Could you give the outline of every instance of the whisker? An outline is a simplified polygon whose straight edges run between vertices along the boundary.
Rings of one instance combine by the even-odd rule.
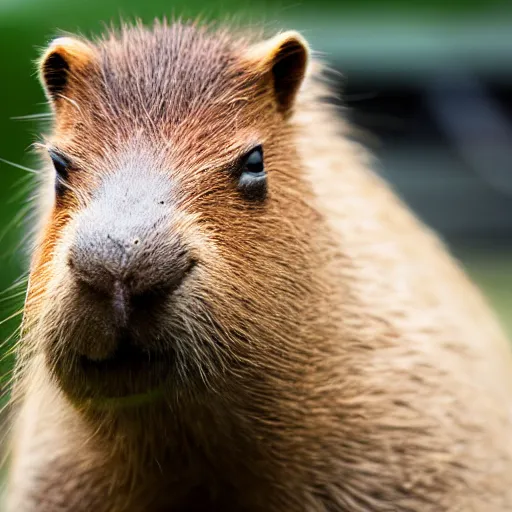
[[[13,228],[18,227],[31,207],[27,206],[18,211],[18,212],[1,233],[0,231],[0,243],[5,237]]]
[[[0,409],[0,417],[4,416],[4,415],[6,411],[12,404],[8,401],[2,405]],[[3,398],[4,398],[4,396],[0,397]]]
[[[49,147],[46,142],[38,141],[34,141],[29,147],[29,149],[37,151],[40,150],[44,151],[48,151]]]
[[[18,116],[14,116],[10,117],[10,120],[24,120],[51,119],[52,115],[51,113],[35,113],[37,114],[33,114]]]
[[[0,325],[1,325],[15,318],[23,313],[24,309],[22,308],[9,316],[6,318],[0,321]]]
[[[36,174],[40,173],[37,170],[18,164],[2,158],[0,158],[0,161],[19,169],[23,170],[30,173]]]
[[[1,296],[7,293],[16,289],[17,287],[24,286],[28,283],[29,275],[18,277],[11,285],[0,292],[0,296]]]
[[[10,358],[16,354],[17,348],[17,344],[14,344],[14,345],[4,352],[4,353],[0,359],[0,363],[3,363]],[[9,337],[9,340],[13,338],[11,337],[13,336]]]
[[[24,233],[24,234],[14,248],[13,247],[12,257],[18,257],[20,252],[21,252],[22,250],[24,255],[25,253],[26,248],[31,246],[31,242],[33,241],[34,237],[34,233],[30,231]],[[11,259],[13,262],[12,258]]]
[[[24,290],[21,291],[7,297],[0,298],[0,303],[1,303],[13,300],[14,299],[17,297],[24,296],[26,292]]]
[[[33,200],[30,196],[33,190],[33,177],[29,174],[25,174],[18,179],[12,186],[11,188],[15,190],[9,197],[6,204],[11,204],[16,203],[24,199],[28,196],[29,201]]]
[[[14,330],[7,338],[0,343],[0,348],[4,347],[7,344],[15,337],[21,334],[22,329],[22,325],[20,323]]]
[[[68,97],[63,94],[58,94],[60,95],[58,96],[67,101],[71,104],[80,112],[81,110],[79,105],[77,101]]]

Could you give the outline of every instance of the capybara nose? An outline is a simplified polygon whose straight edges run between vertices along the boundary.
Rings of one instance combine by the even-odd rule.
[[[68,262],[75,278],[88,287],[108,298],[112,308],[113,320],[122,328],[128,324],[131,311],[138,307],[148,308],[156,301],[165,300],[181,283],[192,264],[191,256],[180,236],[173,227],[173,209],[169,202],[160,198],[170,196],[168,181],[159,176],[149,173],[142,176],[129,170],[120,171],[103,183],[88,206],[77,219],[75,236],[69,251]]]
[[[74,277],[93,291],[108,297],[112,308],[112,320],[119,327],[127,327],[130,315],[134,308],[149,307],[164,300],[179,286],[191,267],[192,261],[188,252],[176,236],[165,242],[159,241],[158,245],[152,246],[153,241],[133,236],[124,242],[118,240],[108,233],[101,233],[96,225],[87,236],[82,232],[80,238],[70,251],[68,262]]]

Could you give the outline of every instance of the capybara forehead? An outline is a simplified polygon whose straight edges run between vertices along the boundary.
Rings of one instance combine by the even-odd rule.
[[[192,110],[196,111],[217,101],[221,102],[222,98],[233,97],[229,93],[236,85],[235,76],[236,44],[222,31],[211,32],[203,28],[178,23],[167,27],[156,26],[150,31],[143,28],[127,28],[99,43],[101,84],[106,101],[117,114],[130,115],[137,119],[151,118],[153,122],[162,121],[175,124],[188,115]]]
[[[108,109],[110,119],[121,118],[130,119],[139,124],[144,123],[170,125],[175,126],[192,114],[197,115],[202,111],[216,107],[218,115],[222,115],[222,106],[229,107],[248,83],[250,70],[245,75],[239,60],[243,44],[240,40],[235,40],[224,31],[177,23],[169,26],[156,25],[151,29],[141,27],[125,28],[96,43],[98,51],[98,64],[95,77],[86,84],[91,98],[98,103],[96,111]]]
[[[268,120],[268,99],[260,75],[247,66],[242,57],[248,45],[247,40],[236,38],[226,30],[188,24],[176,23],[171,25],[157,24],[151,29],[143,27],[125,27],[94,43],[96,56],[89,73],[72,82],[72,98],[61,114],[53,139],[61,148],[85,159],[104,154],[107,148],[112,158],[117,151],[124,152],[126,143],[140,145],[148,150],[168,155],[167,145],[175,148],[176,159],[185,151],[190,159],[190,146],[200,153],[210,150],[226,149],[234,144],[245,146],[259,126],[265,128]]]

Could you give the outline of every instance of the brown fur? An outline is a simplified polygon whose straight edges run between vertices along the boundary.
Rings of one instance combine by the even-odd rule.
[[[88,46],[73,66],[73,54],[66,90],[48,91],[55,113],[55,126],[46,144],[72,155],[77,169],[71,174],[68,193],[57,201],[46,199],[32,265],[16,389],[19,412],[15,425],[9,499],[9,511],[90,511],[107,512],[222,510],[257,512],[408,511],[504,511],[512,509],[512,358],[505,338],[480,297],[437,240],[368,169],[368,157],[321,98],[327,92],[312,64],[295,102],[295,89],[303,75],[304,43],[293,33],[256,46],[225,31],[178,23],[124,29]],[[161,312],[150,315],[143,326],[149,346],[169,356],[171,370],[155,367],[149,376],[102,375],[91,383],[76,367],[72,347],[100,350],[109,344],[108,313],[77,290],[66,262],[79,220],[102,182],[127,165],[173,182],[172,220],[162,239],[177,231],[187,242],[199,264]],[[234,160],[256,142],[263,144],[270,194],[262,203],[242,199],[227,171]],[[103,393],[141,392],[164,379],[164,397],[137,407],[99,406]],[[268,68],[282,55],[283,40],[291,61],[291,80],[277,93]],[[54,198],[53,179],[42,185],[43,198]]]

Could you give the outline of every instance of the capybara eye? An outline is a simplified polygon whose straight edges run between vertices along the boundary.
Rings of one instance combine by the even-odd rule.
[[[248,200],[264,200],[267,194],[267,176],[265,170],[263,158],[263,150],[261,145],[258,145],[243,157],[241,169],[242,171],[239,179],[238,188]]]
[[[57,180],[63,180],[67,179],[69,170],[69,160],[64,156],[55,150],[51,149],[49,152],[50,157],[52,160],[57,176]]]
[[[261,145],[259,145],[252,149],[244,158],[244,167],[243,172],[248,172],[254,174],[259,174],[265,171],[264,167],[263,158],[263,150]]]

